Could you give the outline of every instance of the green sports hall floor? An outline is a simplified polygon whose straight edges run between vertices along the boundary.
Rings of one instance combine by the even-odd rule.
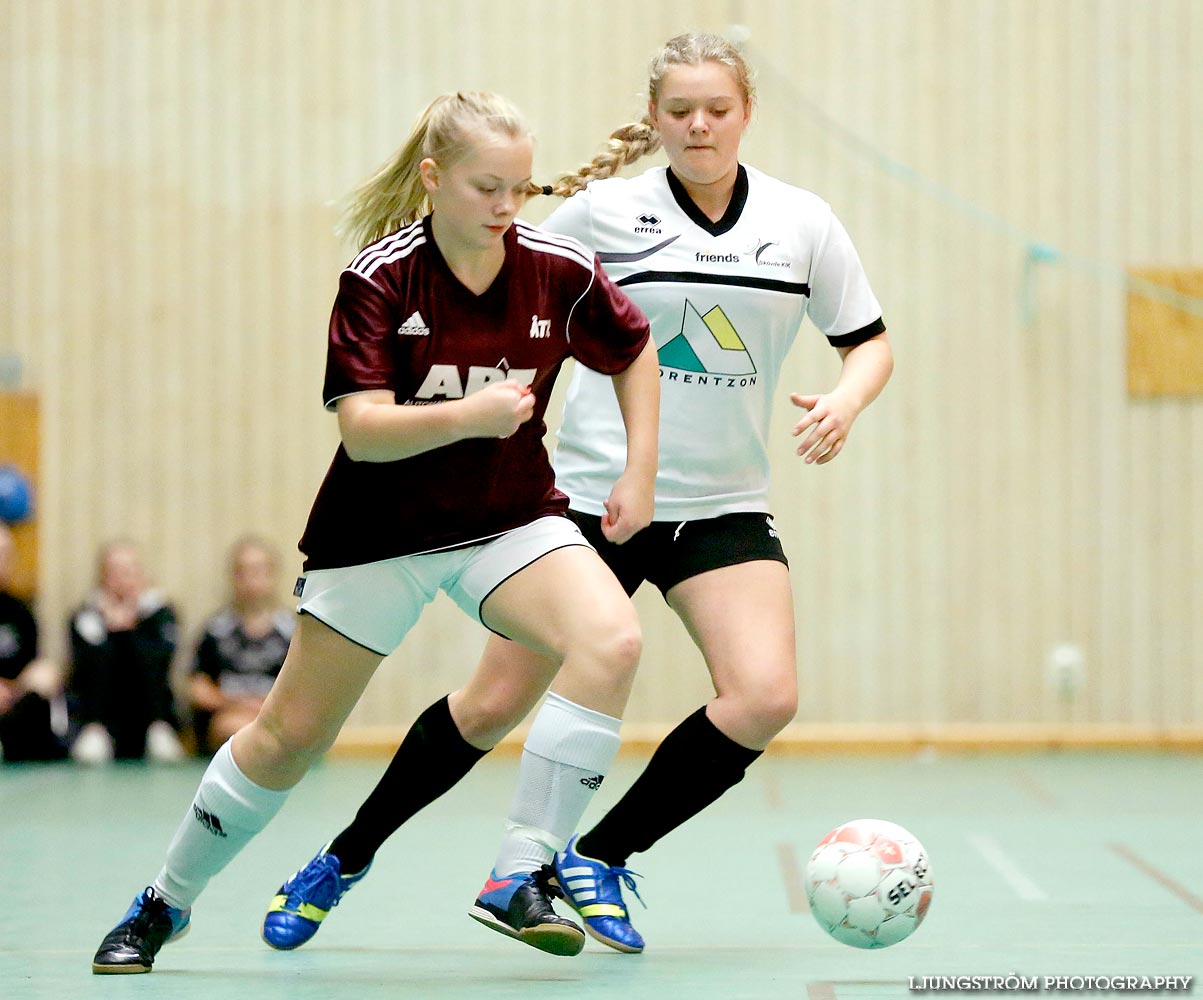
[[[273,953],[258,938],[258,921],[276,886],[339,828],[382,769],[384,760],[332,760],[321,765],[296,790],[278,817],[209,888],[196,907],[191,935],[164,950],[150,976],[92,977],[92,950],[150,878],[200,775],[199,763],[163,768],[128,765],[90,772],[67,766],[0,766],[0,999],[161,998],[220,1000],[407,997],[644,998],[696,997],[842,999],[908,996],[908,977],[968,975],[1203,975],[1203,758],[1182,753],[1063,753],[765,757],[740,786],[701,817],[633,860],[649,909],[634,905],[636,923],[650,944],[642,956],[622,956],[591,941],[579,958],[553,958],[489,932],[464,915],[489,868],[516,772],[516,756],[487,759],[456,789],[409,824],[379,854],[373,874],[348,897],[309,946],[295,953]],[[887,950],[864,953],[829,940],[807,914],[799,877],[815,841],[837,823],[862,816],[884,817],[908,827],[927,845],[937,889],[927,921],[910,940]],[[632,779],[642,761],[621,757],[589,814],[596,817]]]

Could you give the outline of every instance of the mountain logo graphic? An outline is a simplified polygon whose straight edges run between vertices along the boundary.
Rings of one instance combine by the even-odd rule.
[[[685,306],[680,333],[658,350],[659,363],[665,367],[691,372],[733,376],[754,374],[757,369],[740,336],[720,306],[716,305],[703,314],[687,299]]]

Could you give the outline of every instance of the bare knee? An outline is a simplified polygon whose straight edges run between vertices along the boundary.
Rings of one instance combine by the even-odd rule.
[[[774,689],[761,692],[752,709],[752,717],[759,729],[765,736],[765,741],[771,740],[793,720],[797,712],[797,690],[792,686],[786,689]]]
[[[606,630],[598,642],[598,655],[611,669],[617,676],[633,673],[637,667],[642,653],[642,632],[637,619],[632,615],[630,618],[616,623]]]
[[[280,789],[292,787],[303,777],[317,760],[330,749],[337,735],[314,723],[299,719],[283,719],[277,714],[261,711],[257,718],[235,734],[235,757],[240,768],[250,780],[267,788]]]
[[[642,633],[637,619],[633,614],[629,619],[619,618],[599,623],[587,632],[576,637],[576,641],[566,657],[566,667],[570,662],[574,671],[584,671],[598,686],[627,688],[633,680],[642,652]]]
[[[533,690],[505,683],[490,685],[480,685],[462,689],[449,696],[449,708],[456,726],[465,741],[482,750],[490,749],[509,733],[531,710],[543,692],[543,686]]]
[[[709,711],[711,719],[727,736],[744,746],[754,749],[762,749],[793,720],[797,711],[797,691],[794,685],[769,686],[765,685],[751,689],[724,692],[713,702]]]
[[[619,615],[594,623],[586,630],[573,636],[565,651],[564,662],[552,688],[558,694],[578,704],[614,717],[622,717],[631,689],[642,649],[642,636],[633,608],[630,617]]]
[[[592,664],[592,668],[612,677],[619,677],[633,672],[638,665],[642,650],[642,633],[637,616],[632,607],[581,624],[563,637],[563,645],[560,652],[565,665],[571,662]]]

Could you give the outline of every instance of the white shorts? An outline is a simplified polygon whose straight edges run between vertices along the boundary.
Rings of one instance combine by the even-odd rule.
[[[480,608],[486,598],[502,583],[549,552],[571,545],[591,547],[574,523],[565,516],[545,516],[481,544],[444,551],[398,557],[365,564],[306,572],[298,582],[298,612],[306,612],[356,643],[386,656],[397,648],[441,588],[474,620],[481,622]]]

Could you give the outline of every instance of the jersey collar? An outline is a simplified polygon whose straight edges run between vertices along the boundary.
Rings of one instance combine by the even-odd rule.
[[[500,293],[506,286],[512,261],[518,249],[516,227],[512,224],[503,235],[505,254],[501,268],[488,288],[478,295],[467,288],[453,272],[435,241],[432,226],[432,213],[427,213],[422,220],[423,229],[430,255],[436,269],[441,272],[451,288],[461,293],[467,300],[481,303]]]
[[[732,229],[739,220],[748,196],[749,184],[745,167],[739,163],[736,178],[730,201],[722,217],[717,221],[713,221],[704,214],[692,199],[681,182],[675,175],[670,166],[666,170],[667,182],[677,204],[694,223],[712,236],[720,236]]]

